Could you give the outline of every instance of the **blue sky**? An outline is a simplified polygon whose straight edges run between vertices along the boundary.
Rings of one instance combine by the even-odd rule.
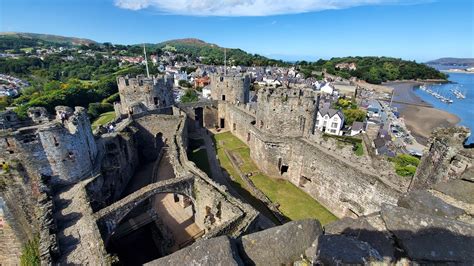
[[[89,38],[98,41],[124,44],[153,43],[171,39],[194,37],[226,47],[240,48],[249,52],[288,60],[328,58],[340,56],[361,55],[391,56],[420,61],[424,61],[444,57],[474,57],[474,5],[472,0],[265,0],[74,0],[0,0],[0,31],[11,31],[44,33]]]

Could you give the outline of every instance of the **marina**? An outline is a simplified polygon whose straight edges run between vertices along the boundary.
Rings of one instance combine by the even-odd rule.
[[[420,90],[424,91],[444,103],[450,104],[453,103],[453,100],[450,98],[441,94],[440,92],[434,90],[427,86],[427,85],[424,84],[419,87]]]
[[[459,125],[466,126],[473,130],[474,130],[474,107],[474,94],[470,92],[474,91],[474,77],[472,74],[458,73],[451,73],[449,76],[450,83],[428,85],[430,86],[424,90],[418,87],[415,87],[414,93],[418,96],[425,102],[431,104],[435,108],[454,114],[461,119],[460,120]],[[449,95],[453,98],[453,103],[449,104],[441,101],[431,94],[426,91],[428,89],[435,92],[440,92],[441,95]],[[458,99],[452,92],[456,90],[461,92],[462,96]],[[472,133],[466,144],[474,143],[474,136]]]
[[[465,99],[466,97],[466,93],[462,93],[458,88],[455,88],[451,89],[451,92],[455,95],[457,99]]]

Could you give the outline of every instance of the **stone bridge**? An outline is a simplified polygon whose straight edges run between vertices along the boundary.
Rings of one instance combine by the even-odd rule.
[[[193,194],[194,176],[186,176],[188,177],[176,178],[162,181],[150,184],[105,208],[100,210],[94,214],[105,243],[107,243],[111,235],[115,230],[120,222],[125,218],[127,214],[144,201],[157,194],[162,193],[174,193],[186,196],[191,200],[195,206],[195,200]]]

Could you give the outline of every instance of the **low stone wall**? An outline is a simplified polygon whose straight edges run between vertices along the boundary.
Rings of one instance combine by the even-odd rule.
[[[224,149],[225,153],[229,159],[233,167],[238,173],[242,179],[245,183],[247,188],[250,190],[251,194],[266,205],[268,209],[272,211],[273,215],[277,218],[280,223],[283,224],[289,221],[286,217],[278,208],[260,189],[256,187],[252,180],[244,173],[241,171],[235,160],[231,154],[229,153],[227,149]]]
[[[9,172],[0,174],[0,180],[2,184],[0,187],[0,197],[1,205],[0,218],[2,218],[3,228],[0,228],[0,234],[3,234],[0,238],[0,261],[6,264],[9,263],[12,265],[19,264],[19,260],[21,253],[21,249],[28,241],[33,239],[40,231],[40,223],[39,218],[41,214],[37,200],[39,196],[38,189],[38,184],[35,179],[29,179],[27,173],[23,171],[21,164],[10,162],[10,168]]]

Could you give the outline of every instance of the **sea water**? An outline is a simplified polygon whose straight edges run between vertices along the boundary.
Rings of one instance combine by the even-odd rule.
[[[453,114],[457,115],[460,119],[459,125],[461,125],[469,127],[471,131],[471,135],[466,144],[474,143],[474,74],[460,73],[448,73],[450,83],[428,85],[427,87],[444,96],[453,100],[453,103],[449,104],[443,102],[426,92],[419,89],[415,88],[415,94],[438,109],[444,110]],[[466,99],[459,99],[452,93],[451,89],[457,89],[462,93],[466,95]]]

